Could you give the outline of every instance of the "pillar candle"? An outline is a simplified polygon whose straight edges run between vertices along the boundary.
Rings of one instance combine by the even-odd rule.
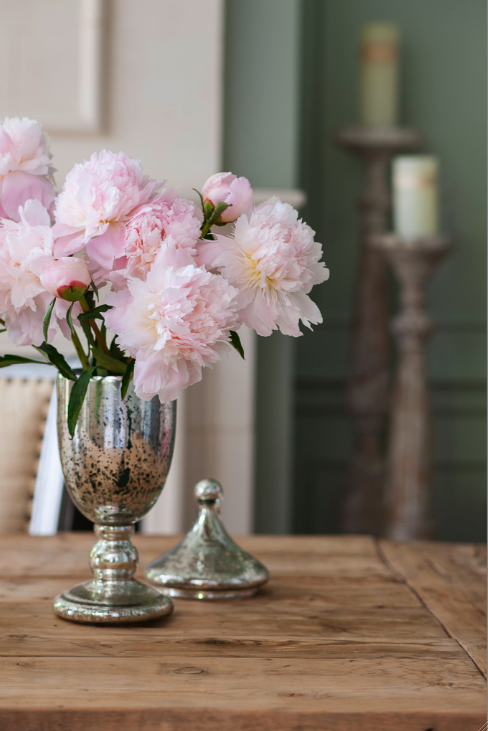
[[[438,198],[437,185],[438,161],[434,156],[404,156],[396,158],[393,162],[393,208],[394,230],[398,236],[409,239],[434,235],[438,233]]]
[[[397,26],[387,23],[374,23],[363,26],[361,34],[360,55],[361,123],[367,126],[394,126],[397,121],[398,91],[398,31]]]

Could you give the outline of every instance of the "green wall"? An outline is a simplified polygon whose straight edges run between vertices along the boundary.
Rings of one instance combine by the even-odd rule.
[[[300,0],[226,0],[226,53],[224,67],[225,83],[224,163],[229,169],[249,178],[255,187],[268,188],[276,187],[291,188],[296,185],[298,126],[301,112],[296,105],[300,66],[299,61],[300,43],[299,30]]]
[[[428,308],[438,327],[428,351],[435,432],[435,514],[440,538],[448,540],[483,540],[486,522],[486,430],[485,426],[486,344],[486,9],[484,0],[408,0],[228,0],[226,81],[225,166],[249,177],[256,186],[302,186],[310,199],[304,215],[322,242],[332,278],[314,293],[324,316],[324,324],[291,344],[286,354],[294,363],[276,357],[283,346],[279,337],[260,342],[258,356],[257,526],[261,531],[336,532],[336,508],[351,447],[351,432],[344,410],[344,392],[351,307],[358,250],[358,224],[353,203],[363,183],[360,162],[336,147],[334,138],[338,128],[356,122],[358,93],[357,40],[362,23],[385,19],[399,24],[402,38],[401,122],[424,133],[424,150],[440,157],[443,229],[454,237],[456,249],[439,268],[431,283]],[[273,476],[284,440],[276,434],[269,450],[269,415],[281,400],[278,392],[269,392],[270,367],[273,363],[292,375],[287,410],[293,409],[292,428],[287,433],[294,443],[291,486],[280,492],[283,474]],[[398,305],[392,297],[392,315]]]
[[[300,95],[301,9],[299,0],[228,0],[226,4],[225,112],[224,139],[224,167],[248,178],[256,188],[296,188],[298,178],[301,111],[297,101]],[[255,491],[255,529],[259,532],[287,532],[292,529],[293,453],[293,344],[290,339],[275,332],[270,338],[259,338],[257,347],[256,432]]]

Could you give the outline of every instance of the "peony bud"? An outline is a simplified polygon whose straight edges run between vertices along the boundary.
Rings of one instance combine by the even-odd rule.
[[[218,173],[210,177],[203,186],[202,193],[204,204],[208,208],[210,203],[213,209],[218,203],[223,202],[228,204],[229,206],[219,217],[216,222],[222,224],[233,222],[243,214],[251,214],[253,199],[253,194],[251,186],[247,178],[243,177],[238,178],[230,172],[226,173]]]
[[[45,269],[40,278],[43,286],[48,292],[54,296],[71,302],[78,301],[85,293],[91,282],[91,277],[85,262],[77,258],[69,257],[64,257],[54,261]]]

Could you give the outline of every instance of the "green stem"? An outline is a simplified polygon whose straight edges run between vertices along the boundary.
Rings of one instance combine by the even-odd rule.
[[[206,220],[208,221],[205,221],[202,228],[201,239],[205,239],[206,235],[208,234],[210,230],[212,225],[210,220]]]
[[[108,348],[105,340],[99,328],[94,320],[88,320],[89,323],[93,331],[99,345],[102,350],[106,355],[110,356],[111,354]],[[79,301],[84,312],[89,312],[91,308],[88,303],[84,294]]]
[[[73,329],[71,335],[75,349],[85,371],[89,366],[89,360],[84,350],[77,334]]]

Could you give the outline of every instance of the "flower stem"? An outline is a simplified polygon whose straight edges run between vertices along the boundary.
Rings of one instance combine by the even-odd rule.
[[[204,239],[209,232],[212,224],[210,220],[206,220],[203,225],[202,229],[201,238]]]
[[[78,356],[82,364],[84,371],[89,367],[89,360],[75,331],[73,330],[71,334],[72,340],[73,343]]]
[[[102,334],[95,321],[91,319],[88,321],[93,331],[99,345],[102,350],[106,355],[111,356],[111,354],[108,348],[105,340]],[[83,294],[79,301],[83,310],[85,313],[90,311],[90,307],[87,301],[85,296]]]

